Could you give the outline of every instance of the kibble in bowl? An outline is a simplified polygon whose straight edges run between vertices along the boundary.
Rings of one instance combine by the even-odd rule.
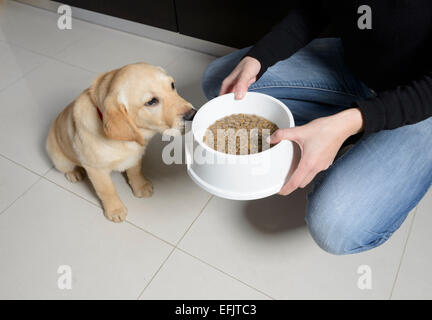
[[[254,154],[264,151],[270,148],[270,144],[266,142],[266,138],[273,134],[279,128],[276,124],[264,118],[254,114],[249,114],[239,113],[226,116],[218,120],[207,129],[203,139],[204,143],[212,149],[229,154],[237,155]]]

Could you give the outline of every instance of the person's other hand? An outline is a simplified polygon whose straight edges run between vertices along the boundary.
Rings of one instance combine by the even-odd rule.
[[[261,64],[257,59],[247,56],[242,59],[232,72],[223,80],[219,95],[233,92],[236,99],[242,99],[245,95],[250,85],[255,82],[258,74],[261,68]]]
[[[361,113],[359,109],[352,108],[331,116],[316,119],[305,125],[297,127],[277,130],[270,138],[270,143],[274,144],[284,140],[291,140],[299,145],[301,152],[301,157],[297,167],[286,183],[278,193],[282,195],[287,195],[299,188],[303,188],[309,184],[318,173],[328,168],[333,162],[340,148],[345,140],[350,136],[361,131],[363,125],[363,121]]]

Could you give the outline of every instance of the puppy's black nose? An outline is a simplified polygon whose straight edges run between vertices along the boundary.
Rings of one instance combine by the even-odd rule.
[[[183,119],[183,120],[188,121],[192,121],[197,111],[195,109],[191,109],[191,110],[184,114]]]

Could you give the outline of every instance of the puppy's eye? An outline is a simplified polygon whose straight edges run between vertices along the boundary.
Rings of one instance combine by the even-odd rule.
[[[174,82],[172,82],[171,85],[171,86],[174,91],[175,87]]]
[[[147,106],[151,106],[155,105],[160,101],[156,98],[153,98],[144,104]]]

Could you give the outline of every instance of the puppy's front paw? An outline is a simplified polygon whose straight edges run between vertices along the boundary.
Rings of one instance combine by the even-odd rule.
[[[108,220],[118,223],[124,221],[127,215],[127,208],[123,205],[115,207],[111,208],[108,208],[104,210],[104,213]]]
[[[153,193],[154,189],[153,185],[150,181],[146,180],[145,180],[138,184],[136,183],[132,185],[133,194],[137,197],[140,198],[147,197],[151,197]]]

